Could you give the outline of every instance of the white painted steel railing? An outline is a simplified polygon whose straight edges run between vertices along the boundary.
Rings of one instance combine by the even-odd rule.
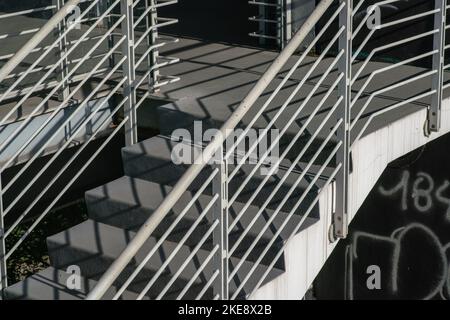
[[[178,22],[174,19],[158,17],[157,10],[163,6],[175,4],[176,0],[58,0],[51,6],[29,9],[18,12],[0,14],[0,21],[11,21],[20,27],[23,15],[52,10],[51,18],[38,28],[18,30],[18,34],[0,34],[0,41],[23,44],[16,52],[2,56],[0,60],[6,61],[0,69],[0,107],[5,110],[0,121],[3,130],[9,122],[17,124],[0,144],[0,154],[4,154],[8,149],[11,154],[1,165],[0,174],[4,177],[6,169],[18,163],[18,159],[26,152],[28,159],[12,175],[0,182],[0,260],[1,290],[7,287],[7,262],[95,159],[119,133],[125,131],[126,145],[137,143],[137,127],[136,110],[150,95],[164,85],[179,80],[175,77],[161,76],[160,69],[165,66],[177,62],[176,58],[159,56],[159,51],[165,44],[176,42],[178,39],[159,36],[160,28]],[[44,163],[38,161],[52,145],[57,145],[57,151],[50,154]],[[81,136],[84,140],[75,151],[68,156],[64,152],[77,143]],[[36,118],[41,115],[45,115],[44,119],[36,125]],[[25,140],[20,136],[25,130],[29,133]],[[20,40],[23,35],[30,35],[30,39]],[[46,198],[51,191],[53,196],[50,201]],[[25,220],[31,218],[32,223],[24,224]],[[114,96],[116,104],[110,104]],[[98,140],[94,150],[92,144]]]
[[[402,2],[398,0],[380,1],[368,9],[364,0],[354,5],[352,0],[322,0],[310,16],[206,147],[136,235],[89,295],[87,299],[100,299],[167,216],[179,200],[207,167],[212,167],[192,198],[150,252],[144,252],[145,258],[121,286],[115,297],[117,299],[138,276],[145,266],[205,190],[211,190],[210,202],[203,209],[197,221],[184,234],[179,247],[196,231],[197,225],[208,213],[213,217],[212,223],[202,239],[192,252],[191,259],[210,236],[213,244],[210,255],[203,260],[191,280],[176,298],[182,300],[209,263],[215,270],[204,286],[198,289],[196,298],[200,299],[211,289],[214,299],[242,298],[242,289],[246,288],[244,297],[248,297],[259,288],[281,255],[288,241],[270,255],[269,267],[262,275],[254,271],[273,248],[274,242],[286,226],[292,224],[290,218],[300,210],[303,216],[299,223],[291,229],[289,239],[299,230],[318,201],[322,190],[335,183],[335,204],[331,237],[331,241],[346,237],[348,230],[348,216],[350,161],[352,145],[364,134],[374,117],[412,103],[422,103],[421,99],[429,96],[429,131],[439,130],[444,68],[445,32],[447,28],[445,22],[446,4],[441,0],[434,1],[431,8],[395,19],[387,20],[381,15],[379,24],[371,27],[366,21],[376,19],[381,7]],[[282,141],[283,136],[289,136],[275,165],[285,165],[282,176],[264,196],[264,200],[257,212],[230,243],[230,238],[242,218],[271,178],[269,174],[242,200],[247,186],[275,147]],[[412,33],[390,42],[369,46],[378,31],[431,18],[435,23],[429,30]],[[420,39],[428,39],[429,46],[409,57],[401,57],[394,63],[382,63],[370,64],[379,53],[411,43]],[[402,88],[409,84],[420,84],[421,91],[410,96],[401,97],[398,102],[373,110],[372,101],[385,93]],[[428,67],[417,68],[418,74],[409,75],[392,83],[384,82],[377,87],[374,83],[378,77],[402,67],[428,59],[433,61]],[[278,127],[279,134],[246,173],[237,185],[233,183],[242,168],[273,127]],[[289,189],[283,192],[264,226],[257,226],[257,221],[286,182],[295,177]],[[259,242],[281,209],[288,214],[268,243]],[[143,299],[177,254],[176,249],[167,258],[159,271],[150,279],[138,298]],[[246,139],[246,133],[254,127],[262,128],[256,143],[251,144],[244,154],[237,152],[238,145]],[[259,256],[247,274],[236,279],[237,273],[257,246]],[[320,21],[321,28],[315,28],[316,36],[300,56],[294,54],[308,35]],[[230,149],[224,148],[232,129],[243,128]],[[155,298],[161,299],[166,296],[181,270],[178,271]],[[240,262],[231,266],[230,259],[240,247]],[[254,239],[241,246],[250,230],[255,234],[255,228],[259,228]],[[238,200],[245,204],[240,211],[231,213],[232,206]],[[289,201],[302,183],[301,193],[297,194],[294,203]],[[293,134],[288,129],[301,119]],[[237,153],[240,161],[233,163]],[[206,164],[214,158],[214,165]],[[309,55],[314,50],[314,59]],[[183,267],[190,263],[188,258]],[[321,51],[318,47],[322,40]],[[284,162],[289,157],[288,165]]]
[[[436,0],[421,12],[407,13],[400,17],[377,15],[385,5],[402,4],[402,0],[379,1],[368,9],[366,2],[362,0],[354,5],[352,0],[322,0],[300,29],[296,33],[239,105],[197,157],[166,197],[103,276],[87,299],[100,299],[111,286],[117,286],[117,278],[123,279],[114,298],[118,299],[136,281],[142,282],[142,270],[161,249],[164,243],[180,225],[182,220],[196,205],[201,195],[209,194],[208,202],[204,203],[195,220],[177,235],[177,245],[165,256],[159,269],[144,282],[138,298],[142,299],[157,289],[156,299],[166,298],[180,275],[192,261],[196,263],[196,270],[189,281],[177,292],[176,299],[191,297],[197,298],[232,299],[249,297],[262,285],[282,254],[289,241],[301,228],[318,203],[322,191],[333,184],[334,202],[333,222],[330,237],[332,241],[346,237],[348,231],[350,162],[352,148],[377,117],[413,103],[429,108],[428,129],[436,132],[440,127],[441,103],[444,86],[445,52],[449,47],[445,42],[447,4],[442,0]],[[122,24],[122,36],[115,46],[125,43],[125,54],[115,64],[124,66],[125,73],[116,87],[125,86],[123,103],[126,111],[124,120],[120,125],[128,128],[128,144],[137,141],[133,131],[136,120],[135,109],[140,103],[132,89],[140,82],[130,64],[134,55],[129,43],[139,43],[142,38],[130,39],[131,15],[126,13],[130,2],[122,1],[122,14],[117,21],[129,21]],[[373,41],[378,33],[428,19],[433,21],[428,30],[394,34],[398,37],[387,42]],[[394,62],[383,62],[384,52],[405,46],[420,40],[426,40],[420,51],[405,56],[400,54]],[[171,263],[194,234],[201,235],[179,268],[168,273]],[[281,151],[267,175],[257,177],[259,169],[265,166],[275,147]],[[240,147],[253,127],[261,129],[255,142],[242,153]],[[150,250],[144,245],[168,217],[172,218]],[[193,195],[177,216],[172,216],[172,210],[189,189]],[[284,217],[268,241],[261,241],[282,211]],[[296,54],[307,36],[314,29],[317,36],[300,55]],[[127,274],[123,274],[130,261],[138,254],[143,258],[137,267]],[[209,240],[212,244],[202,261],[193,261],[197,254]],[[214,271],[200,286],[195,282],[210,265]],[[376,99],[394,91],[399,96],[383,100],[398,101],[390,104],[383,104]],[[421,62],[413,73],[391,72]],[[279,134],[262,147],[272,128],[278,129]],[[281,245],[275,246],[280,233],[290,230]],[[263,150],[254,163],[248,161],[260,146]],[[250,207],[259,199],[255,215],[249,217]],[[262,272],[256,272],[263,259],[268,268]],[[255,260],[251,268],[243,265],[250,256]],[[270,214],[262,225],[259,220],[270,208]],[[231,260],[239,250],[240,261],[232,264]],[[408,91],[410,85],[418,86],[420,91]],[[391,75],[392,83],[381,77],[387,74]],[[237,139],[227,149],[230,136]],[[152,73],[151,66],[139,80]],[[162,276],[170,275],[169,281],[161,281]],[[232,136],[235,129],[240,129],[238,137]],[[206,217],[212,217],[205,228]],[[277,168],[282,168],[273,180]],[[237,211],[235,205],[238,201],[241,205]],[[291,219],[300,214],[300,220]],[[247,238],[250,230],[254,236]],[[240,223],[245,216],[246,224]]]

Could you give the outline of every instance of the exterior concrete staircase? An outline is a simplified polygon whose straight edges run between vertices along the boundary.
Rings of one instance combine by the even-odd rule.
[[[122,152],[123,163],[126,176],[87,192],[85,197],[90,219],[81,224],[48,238],[47,243],[52,267],[8,288],[5,293],[9,299],[79,299],[84,297],[100,277],[118,256],[171,189],[171,187],[183,173],[187,166],[176,165],[172,162],[171,155],[175,142],[164,136],[157,136],[130,147],[124,148]],[[194,224],[198,224],[198,228],[181,248],[176,257],[167,267],[145,297],[155,299],[160,291],[189,255],[211,225],[211,219],[207,215],[199,220],[199,215],[211,200],[210,192],[206,191],[195,203],[196,211],[191,210],[182,219],[175,230],[149,262],[141,273],[129,287],[123,298],[136,296],[150,279],[160,270],[166,257],[173,252],[185,231]],[[239,286],[239,279],[245,277],[287,216],[287,212],[280,212],[263,235],[257,246],[246,259],[230,286],[230,293]],[[272,248],[257,268],[252,281],[247,282],[240,297],[244,298],[255,285],[293,229],[302,218],[302,211],[298,210],[289,224],[272,245]],[[189,281],[198,266],[195,261],[204,261],[208,256],[212,247],[211,235],[198,252],[196,256],[175,282],[166,298],[176,298]],[[260,230],[271,216],[279,200],[275,198],[264,214],[259,215],[254,226],[239,245],[229,264],[233,266],[239,262],[248,247],[259,234],[255,230]],[[157,229],[154,235],[149,239],[143,252],[150,251],[163,233],[192,198],[197,186],[194,182],[192,190],[185,193],[169,215]],[[265,197],[264,190],[246,212],[230,233],[229,242],[231,247],[255,216]],[[201,290],[213,273],[212,266],[204,269],[201,276],[197,279],[184,297],[193,299]],[[65,271],[71,266],[78,266],[81,271],[83,286],[77,290],[70,290],[67,285],[68,275]],[[115,283],[117,287],[121,286],[146,255],[137,256]],[[284,272],[284,256],[278,259],[265,282],[269,282]],[[230,222],[243,207],[247,197],[245,191],[242,196],[230,208]],[[320,219],[318,209],[306,219],[299,232],[309,227]],[[229,189],[236,189],[246,176],[245,169],[236,179]],[[249,196],[258,183],[260,177],[256,176],[247,186]],[[293,205],[303,190],[299,187],[298,193],[291,198],[286,206]],[[277,176],[271,177],[275,182],[284,173],[281,168]],[[113,287],[104,298],[112,297],[115,291]],[[203,298],[212,298],[212,289]],[[292,182],[288,180],[285,184],[287,189]],[[310,193],[317,193],[316,189]]]

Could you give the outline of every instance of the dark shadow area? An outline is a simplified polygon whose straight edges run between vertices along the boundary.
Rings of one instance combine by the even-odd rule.
[[[350,227],[349,238],[340,242],[317,277],[314,283],[314,294],[316,299],[384,299],[430,299],[437,300],[450,298],[450,280],[449,276],[450,256],[450,180],[450,155],[442,150],[447,150],[450,144],[449,134],[391,163],[380,178],[358,212]]]
[[[165,28],[162,32],[183,37],[196,38],[206,41],[217,42],[223,42],[243,45],[258,46],[258,40],[247,35],[250,33],[256,31],[258,26],[253,22],[248,21],[248,18],[256,14],[256,8],[249,5],[247,1],[235,0],[179,0],[177,4],[160,8],[160,16],[165,17],[171,17],[179,19],[179,23]]]

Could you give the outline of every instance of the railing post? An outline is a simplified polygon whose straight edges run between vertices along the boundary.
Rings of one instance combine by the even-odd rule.
[[[63,81],[69,72],[68,65],[68,60],[67,55],[61,62],[60,67],[57,78],[59,82],[63,82],[61,86],[60,91],[58,98],[60,101],[64,101],[70,93],[69,89],[70,91],[69,85],[67,80]],[[67,36],[63,36],[59,42],[57,54],[57,60],[61,59],[67,52],[68,43],[67,40]],[[58,25],[57,32],[56,36],[59,37],[65,32],[68,26],[67,22],[65,17]],[[56,0],[56,12],[60,11],[65,4],[65,0]],[[69,12],[66,13],[69,14]]]
[[[107,27],[108,31],[113,25],[115,21],[114,20],[111,14],[109,14],[106,20]],[[114,46],[115,43],[113,34],[112,34],[108,36],[108,49],[111,50]],[[112,68],[115,66],[115,54],[112,54],[109,58],[109,67]],[[105,10],[101,12],[103,12],[112,5],[112,0],[105,0],[106,6]]]
[[[228,173],[228,166],[225,158],[222,147],[216,152],[214,167],[219,169],[219,171],[213,180],[212,185],[213,195],[219,194],[219,197],[214,206],[213,211],[213,221],[219,220],[219,225],[215,229],[213,233],[213,242],[214,246],[219,245],[219,249],[213,260],[215,270],[219,270],[219,273],[213,285],[214,297],[218,295],[220,300],[229,300],[228,283],[228,276],[229,272],[228,267],[228,185],[227,181]]]
[[[1,295],[2,299],[4,290],[8,286],[7,279],[7,274],[6,251],[6,244],[4,224],[3,205],[3,198],[1,172],[0,175],[0,285]]]
[[[158,37],[158,30],[155,26],[157,25],[158,21],[157,9],[155,6],[155,0],[146,0],[146,8],[151,7],[150,13],[146,18],[146,25],[147,29],[152,28],[152,30],[149,34],[147,38],[147,43],[149,47],[155,45],[157,41]],[[149,89],[154,92],[158,92],[160,90],[156,87],[158,83],[159,73],[158,68],[153,67],[157,64],[158,54],[159,56],[158,50],[154,49],[149,53],[148,64],[148,69],[154,68],[150,74],[149,77]]]
[[[126,17],[125,18],[122,23],[122,34],[127,37],[122,46],[122,54],[126,57],[126,61],[123,64],[123,73],[127,80],[124,85],[123,94],[127,99],[127,100],[124,106],[124,117],[128,117],[128,120],[125,126],[125,142],[127,146],[137,143],[137,130],[136,101],[136,88],[134,88],[135,82],[135,60],[134,35],[133,2],[132,0],[121,0],[121,15]]]
[[[335,192],[336,196],[333,218],[332,234],[330,235],[333,240],[346,237],[348,233],[348,213],[349,199],[348,180],[350,172],[350,133],[349,129],[350,121],[350,106],[351,92],[350,88],[351,80],[351,47],[352,23],[351,14],[353,6],[351,0],[340,0],[340,3],[345,3],[345,7],[342,10],[339,17],[339,27],[345,26],[345,30],[339,39],[339,52],[344,51],[338,65],[339,74],[344,75],[338,86],[338,92],[340,97],[342,97],[342,101],[337,111],[337,118],[343,120],[341,125],[337,132],[337,139],[342,145],[337,155],[337,164],[343,164],[336,178],[336,188]]]
[[[432,90],[436,90],[436,93],[432,95],[432,100],[429,112],[429,130],[433,132],[437,132],[440,130],[441,120],[441,107],[442,103],[443,81],[444,66],[445,46],[446,16],[446,0],[435,0],[435,9],[439,9],[439,12],[435,13],[434,18],[434,29],[438,29],[440,32],[435,33],[433,39],[433,49],[439,52],[433,55],[432,69],[438,71],[433,75],[432,82]]]

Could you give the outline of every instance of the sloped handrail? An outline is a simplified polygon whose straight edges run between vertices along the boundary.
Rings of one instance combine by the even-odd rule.
[[[151,235],[157,227],[169,213],[172,207],[181,196],[200,173],[207,163],[216,153],[220,149],[230,133],[240,122],[271,82],[277,75],[288,60],[292,56],[333,2],[333,0],[322,0],[279,55],[265,72],[238,107],[215,135],[213,139],[199,155],[177,183],[172,190],[159,206],[143,225],[128,245],[120,255],[103,275],[95,287],[86,298],[89,300],[95,300],[101,298]]]
[[[69,0],[65,5],[44,24],[37,33],[36,33],[27,41],[25,45],[20,48],[14,55],[0,70],[0,83],[6,79],[9,75],[31,52],[34,49],[58,26],[72,9],[84,0]]]

